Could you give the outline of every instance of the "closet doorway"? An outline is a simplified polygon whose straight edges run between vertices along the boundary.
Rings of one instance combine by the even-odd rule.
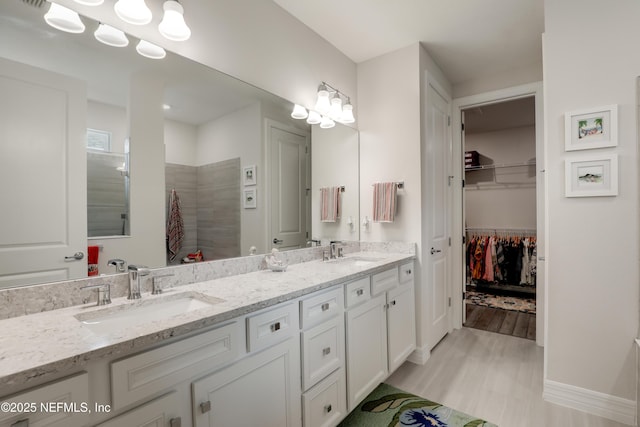
[[[462,297],[460,301],[460,325],[535,340],[541,345],[543,340],[543,324],[544,266],[540,267],[540,258],[544,259],[540,244],[544,223],[543,151],[541,133],[541,92],[535,84],[502,93],[488,94],[457,102],[460,115],[460,175],[464,183],[459,198],[461,254],[459,277]]]

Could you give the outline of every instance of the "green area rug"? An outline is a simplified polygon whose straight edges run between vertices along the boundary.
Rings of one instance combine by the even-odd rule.
[[[348,427],[352,426],[365,427],[398,427],[402,426],[421,427],[497,427],[496,425],[466,414],[459,412],[435,402],[430,401],[418,396],[399,390],[382,382],[375,390],[368,395],[366,399],[343,420],[339,427]]]

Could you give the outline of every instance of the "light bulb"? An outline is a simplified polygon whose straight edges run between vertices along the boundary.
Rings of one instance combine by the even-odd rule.
[[[328,113],[329,117],[334,120],[338,120],[341,118],[342,114],[342,101],[338,93],[336,93],[334,97],[331,100],[331,105],[330,109]]]
[[[327,129],[331,128],[335,126],[335,122],[329,117],[327,116],[323,116],[321,121],[320,126],[322,129]]]
[[[99,41],[105,44],[116,47],[124,47],[128,45],[129,41],[124,32],[106,24],[100,24],[98,28],[94,33],[95,38]]]
[[[308,117],[308,113],[306,109],[302,106],[297,104],[295,104],[293,110],[291,114],[291,117],[295,119],[305,119]]]
[[[342,123],[354,123],[355,119],[353,115],[353,106],[349,103],[351,102],[347,101],[348,103],[343,106],[342,110],[342,114],[339,121]]]
[[[146,5],[144,0],[118,0],[114,6],[114,10],[119,18],[128,23],[135,25],[147,25],[152,19],[152,15],[151,11]]]
[[[45,21],[51,26],[59,30],[71,33],[81,33],[85,31],[85,26],[82,22],[77,12],[55,3],[51,3],[50,9],[44,16]]]
[[[183,14],[184,14],[184,9],[176,0],[168,0],[163,3],[164,14],[163,18],[158,28],[160,33],[166,38],[173,41],[184,41],[190,38],[191,34],[191,31],[185,22]]]
[[[312,125],[321,123],[322,119],[321,115],[317,112],[312,110],[308,113],[307,123]]]
[[[166,55],[166,51],[161,47],[153,44],[144,40],[140,40],[140,41],[136,47],[136,51],[141,55],[153,59],[163,59]]]
[[[315,110],[322,114],[327,114],[331,108],[329,97],[329,92],[324,84],[319,87],[317,94],[317,101],[315,106]]]

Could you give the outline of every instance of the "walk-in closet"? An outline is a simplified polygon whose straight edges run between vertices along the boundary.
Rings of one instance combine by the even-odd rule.
[[[465,109],[463,113],[464,181],[465,255],[465,326],[536,340],[536,280],[537,276],[536,199],[536,152],[535,97],[528,97]]]

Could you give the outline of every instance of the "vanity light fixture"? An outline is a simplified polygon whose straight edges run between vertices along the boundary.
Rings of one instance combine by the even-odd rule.
[[[356,122],[355,121],[355,119],[353,115],[353,107],[350,102],[350,98],[347,97],[347,103],[342,106],[342,113],[340,119],[338,119],[339,122],[347,124]]]
[[[152,13],[143,0],[118,0],[114,6],[114,10],[119,18],[128,23],[135,25],[145,25],[152,21]]]
[[[315,124],[320,124],[322,120],[322,119],[321,115],[317,112],[312,110],[308,113],[307,123],[312,125]]]
[[[85,26],[81,20],[77,12],[56,3],[50,3],[50,10],[43,16],[47,24],[59,30],[76,34],[84,32]]]
[[[328,113],[329,117],[333,120],[338,120],[341,118],[342,114],[342,100],[340,96],[339,92],[336,92],[334,96],[331,100],[331,105],[330,109]]]
[[[320,128],[324,129],[328,129],[334,127],[335,125],[335,123],[330,117],[326,116],[322,116],[322,120],[320,124]]]
[[[136,47],[136,51],[141,55],[148,58],[153,59],[163,59],[166,55],[166,51],[161,47],[151,43],[144,40],[140,40]]]
[[[306,119],[309,115],[309,114],[306,109],[302,106],[298,104],[295,104],[293,110],[291,114],[291,117],[295,119]]]
[[[160,33],[166,38],[173,41],[184,41],[190,38],[191,32],[184,19],[184,10],[181,4],[174,0],[168,0],[163,3],[164,14],[163,18],[158,28]]]
[[[315,110],[324,115],[329,112],[331,106],[329,96],[330,98],[330,94],[324,81],[319,87],[317,93],[317,100],[315,106]]]
[[[94,33],[94,37],[99,41],[107,45],[117,47],[124,47],[128,45],[129,41],[124,32],[111,26],[106,24],[100,23],[98,29]]]

